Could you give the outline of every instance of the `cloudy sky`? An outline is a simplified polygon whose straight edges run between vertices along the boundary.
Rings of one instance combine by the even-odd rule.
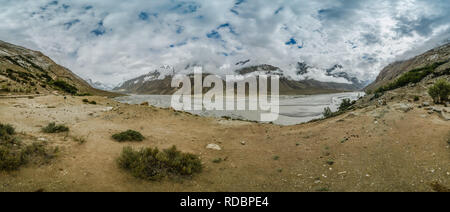
[[[190,1],[172,0],[132,0],[128,1],[116,0],[13,0],[0,0],[0,40],[38,50],[49,56],[58,63],[67,67],[80,76],[109,84],[117,84],[123,81],[149,72],[163,65],[170,65],[181,71],[188,64],[203,64],[208,71],[227,73],[234,68],[237,62],[250,59],[252,64],[264,63],[279,66],[287,72],[293,74],[293,65],[298,61],[304,61],[316,67],[325,69],[335,64],[342,64],[346,71],[364,80],[373,80],[382,67],[395,60],[407,58],[448,41],[450,37],[450,0],[400,0],[396,1],[370,0],[322,0],[318,1],[304,0],[197,0]],[[326,80],[319,70],[311,76],[319,79]]]

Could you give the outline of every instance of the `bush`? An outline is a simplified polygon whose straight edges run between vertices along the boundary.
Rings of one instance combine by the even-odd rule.
[[[323,116],[326,118],[328,118],[333,116],[333,113],[329,107],[327,107],[324,109]]]
[[[15,170],[16,170],[22,165],[23,165],[22,155],[19,153],[11,151],[11,149],[5,146],[0,146],[0,170],[10,171]]]
[[[113,139],[119,142],[132,141],[142,141],[145,139],[143,135],[139,132],[132,130],[128,130],[123,132],[115,134],[112,137]]]
[[[338,111],[334,112],[333,113],[329,107],[327,107],[325,108],[323,114],[323,115],[325,119],[337,116],[342,114],[346,111],[352,106],[356,103],[356,101],[352,101],[349,99],[343,99],[343,100],[338,109]]]
[[[420,97],[418,96],[414,96],[414,101],[416,102],[420,100]]]
[[[14,127],[8,124],[4,125],[5,124],[0,124],[0,136],[7,134],[8,135],[13,135],[15,134],[15,130]]]
[[[21,157],[22,163],[26,163],[31,160],[32,157],[35,163],[39,157],[40,160],[41,158],[41,162],[46,164],[47,163],[52,159],[55,157],[55,153],[58,151],[55,148],[52,152],[48,150],[47,149],[44,142],[35,142],[30,145],[26,146],[22,151],[21,153]]]
[[[85,103],[96,105],[97,104],[96,101],[89,101],[88,99],[84,99],[82,100],[84,104]]]
[[[348,108],[354,104],[356,103],[354,102],[353,102],[349,99],[343,99],[343,100],[340,105],[338,109],[340,110],[338,111],[344,111],[348,109]]]
[[[92,94],[88,93],[77,93],[76,96],[92,96]]]
[[[63,125],[56,125],[54,122],[49,124],[41,130],[45,133],[55,133],[68,132],[69,130],[69,128],[67,126]]]
[[[124,147],[124,148],[120,156],[117,160],[119,167],[120,167],[130,172],[135,177],[147,180],[159,180],[167,176],[189,176],[201,172],[202,168],[201,162],[197,155],[187,153],[183,153],[177,150],[175,146],[171,148],[160,151],[156,148],[144,148],[138,151],[134,151],[131,147]]]
[[[42,161],[46,163],[55,156],[55,151],[51,152],[47,150],[44,143],[34,143],[30,145],[23,145],[20,140],[15,137],[15,129],[10,125],[6,125],[0,124],[0,170],[9,171],[16,170],[20,168],[20,166],[27,164],[30,160],[37,164],[38,161]]]
[[[447,80],[443,79],[439,79],[432,87],[429,88],[428,92],[429,94],[433,99],[435,103],[442,103],[448,101],[450,93],[450,84]]]
[[[75,95],[78,91],[78,89],[74,86],[71,85],[66,82],[61,80],[56,80],[58,81],[54,81],[50,84],[52,84],[56,87],[64,91],[65,92]]]

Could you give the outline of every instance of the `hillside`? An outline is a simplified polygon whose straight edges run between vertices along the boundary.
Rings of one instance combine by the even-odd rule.
[[[116,96],[117,94],[112,93],[93,88],[89,84],[66,68],[59,65],[40,52],[27,49],[26,48],[0,41],[0,95],[27,95],[48,94],[57,92],[75,95],[87,95]]]
[[[430,73],[428,78],[432,78],[434,74],[434,76],[449,74],[450,66],[450,43],[431,50],[423,54],[410,59],[409,60],[396,62],[389,65],[382,70],[374,82],[367,86],[364,90],[367,91],[375,91],[381,87],[393,82],[399,77],[403,74],[407,72],[416,71],[422,69],[432,68],[432,74]]]

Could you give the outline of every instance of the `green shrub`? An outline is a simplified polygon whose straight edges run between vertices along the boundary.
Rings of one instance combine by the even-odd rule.
[[[20,153],[14,152],[9,148],[5,146],[0,146],[0,170],[9,171],[16,170],[22,165],[23,165],[22,155]]]
[[[215,158],[217,159],[213,159],[212,162],[215,163],[220,163],[224,160],[221,158]]]
[[[57,152],[57,149],[52,150],[54,151],[50,151],[46,148],[46,144],[43,142],[36,142],[29,145],[27,146],[22,150],[21,155],[22,159],[21,159],[23,163],[26,163],[32,159],[36,162],[40,159],[42,163],[47,163],[52,159],[55,157],[55,153]]]
[[[11,90],[8,86],[4,85],[3,84],[0,90],[1,91],[6,92],[10,92]]]
[[[34,143],[30,145],[23,145],[18,138],[15,137],[15,129],[10,125],[6,125],[0,124],[0,170],[9,171],[16,170],[20,168],[20,166],[24,165],[31,161],[37,163],[40,161],[48,163],[50,159],[54,158],[55,154],[55,150],[52,152],[46,149],[46,143]]]
[[[128,130],[123,132],[115,134],[112,137],[113,139],[119,142],[132,141],[142,141],[145,139],[143,135],[139,132],[132,130]]]
[[[78,91],[78,89],[76,87],[71,85],[64,81],[60,80],[56,80],[56,81],[51,82],[51,84],[65,92],[75,95]]]
[[[435,103],[440,103],[448,101],[450,93],[450,84],[447,80],[443,79],[439,79],[432,87],[429,88],[428,92],[429,94],[433,99]]]
[[[414,96],[414,101],[416,102],[420,100],[420,97],[418,96]]]
[[[76,96],[92,96],[92,94],[88,93],[77,93]]]
[[[338,109],[340,111],[344,111],[348,109],[348,108],[354,104],[356,103],[354,102],[353,102],[349,99],[343,99],[343,100],[340,105]]]
[[[0,124],[0,136],[3,135],[7,134],[8,135],[13,135],[15,134],[15,130],[14,127],[8,124],[4,125],[5,124]]]
[[[327,107],[324,109],[323,116],[326,118],[328,118],[333,116],[333,113],[329,107]]]
[[[55,133],[68,132],[69,130],[69,128],[67,126],[63,125],[56,125],[54,122],[49,124],[41,130],[45,133]]]
[[[167,176],[189,176],[201,172],[202,168],[201,162],[198,156],[188,153],[183,153],[177,150],[175,146],[171,148],[160,151],[156,148],[144,148],[138,151],[134,151],[131,147],[124,147],[124,148],[120,156],[117,160],[119,167],[130,172],[135,177],[147,180],[159,180]]]
[[[84,104],[85,103],[96,105],[97,104],[96,101],[89,101],[88,99],[84,99],[82,100]]]

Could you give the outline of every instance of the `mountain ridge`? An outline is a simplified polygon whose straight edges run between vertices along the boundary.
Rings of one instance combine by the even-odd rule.
[[[353,78],[352,84],[331,82],[322,82],[317,80],[305,78],[304,80],[295,80],[288,76],[284,75],[284,71],[277,67],[267,64],[244,66],[246,64],[250,62],[250,60],[243,60],[235,64],[241,66],[234,71],[238,75],[248,76],[256,73],[259,74],[276,74],[280,76],[280,94],[285,95],[319,94],[342,92],[353,91],[361,89],[363,86],[360,84],[356,84],[353,82],[359,81],[355,78]],[[153,71],[135,78],[126,81],[112,90],[125,93],[142,94],[149,94],[156,95],[160,94],[169,95],[174,93],[178,89],[170,87],[170,83],[175,71],[173,68],[171,69],[172,74],[163,73],[158,70]],[[333,70],[329,71],[331,77],[332,76],[343,77],[342,75],[332,75]],[[193,66],[188,65],[185,69],[192,68]],[[346,78],[349,75],[344,75]]]
[[[15,94],[38,94],[65,93],[75,95],[87,95],[114,96],[120,95],[94,88],[81,78],[68,69],[62,66],[57,64],[47,56],[40,52],[29,49],[2,41],[0,41],[0,92],[2,95],[6,94],[10,95]]]

